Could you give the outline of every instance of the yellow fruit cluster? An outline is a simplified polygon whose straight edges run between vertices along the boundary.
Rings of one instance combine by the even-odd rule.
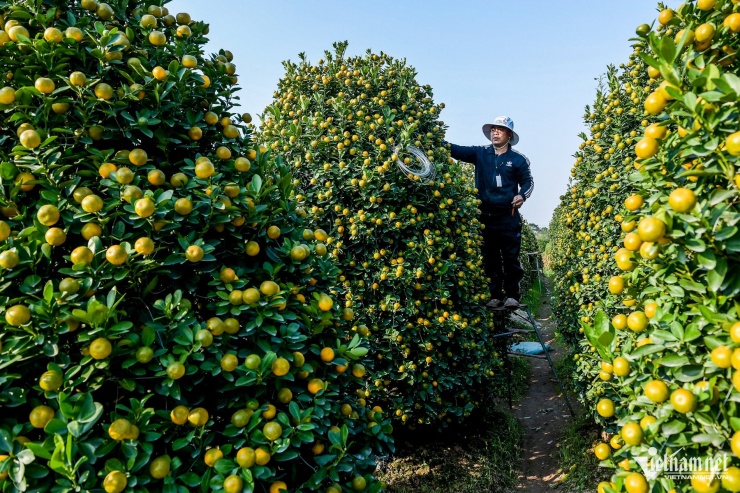
[[[598,285],[600,290],[607,290],[592,320],[584,323],[584,354],[578,355],[581,382],[587,386],[601,424],[617,438],[593,450],[597,457],[617,467],[611,482],[599,485],[599,490],[638,493],[650,491],[740,491],[740,437],[735,419],[740,388],[740,315],[736,280],[740,251],[738,196],[737,159],[740,154],[740,134],[736,130],[739,68],[735,56],[740,28],[740,6],[729,0],[701,0],[661,11],[655,32],[647,24],[637,29],[642,40],[637,43],[649,80],[637,104],[641,107],[642,127],[624,125],[621,130],[635,131],[631,160],[635,165],[621,199],[610,203],[621,231],[610,268],[614,271]],[[649,448],[676,455],[676,460],[700,459],[702,464],[719,464],[708,470],[694,468],[681,476],[646,477],[635,459]],[[567,251],[569,244],[562,236],[559,249]],[[557,222],[564,231],[562,211]]]
[[[249,115],[233,115],[236,69],[228,50],[207,57],[203,52],[208,26],[184,13],[170,14],[166,7],[138,1],[102,3],[95,0],[32,3],[12,0],[0,6],[0,233],[0,426],[0,484],[3,490],[45,490],[51,488],[120,492],[128,488],[150,491],[222,488],[226,491],[348,489],[360,483],[376,490],[373,456],[390,448],[390,413],[367,403],[364,367],[370,363],[365,331],[351,332],[352,310],[342,307],[334,290],[339,270],[325,259],[327,234],[308,227],[294,198],[290,170],[250,140]]]
[[[341,284],[336,291],[341,303],[355,312],[355,330],[368,330],[376,358],[370,372],[374,382],[372,391],[388,403],[399,421],[409,425],[430,424],[438,426],[466,417],[480,401],[478,389],[495,373],[498,365],[491,336],[492,320],[482,307],[489,297],[481,263],[478,200],[463,167],[451,160],[443,139],[445,126],[438,116],[444,105],[433,103],[431,87],[418,84],[412,67],[383,53],[352,57],[346,55],[347,43],[337,43],[316,65],[303,58],[297,63],[285,62],[286,74],[279,82],[273,103],[267,107],[259,141],[271,149],[282,152],[294,171],[299,192],[297,196],[312,224],[330,233],[325,242],[330,256],[341,267]],[[399,161],[413,167],[416,159],[408,150],[408,146],[420,147],[436,168],[436,178],[426,179],[399,171]]]

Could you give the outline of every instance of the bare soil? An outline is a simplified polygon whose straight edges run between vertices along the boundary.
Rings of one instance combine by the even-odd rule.
[[[520,476],[516,491],[531,493],[547,492],[559,487],[565,476],[564,472],[560,467],[554,453],[562,440],[566,429],[572,417],[566,403],[564,396],[546,359],[531,359],[531,367],[530,384],[526,395],[513,405],[512,413],[521,423],[524,429],[523,452]],[[550,353],[552,360],[556,362],[563,352],[558,350],[555,334],[556,325],[551,316],[551,308],[549,303],[543,303],[536,318],[541,327],[542,338],[554,349]],[[578,413],[577,403],[571,399],[571,404]],[[560,375],[561,380],[570,376]],[[565,492],[564,488],[557,491]]]
[[[465,424],[448,428],[444,433],[407,434],[400,430],[396,437],[397,453],[381,462],[379,469],[381,479],[387,483],[389,493],[446,493],[453,491],[460,493],[537,493],[554,491],[562,493],[571,493],[572,488],[563,483],[567,475],[560,467],[556,452],[564,440],[565,432],[573,419],[558,384],[546,359],[529,358],[531,370],[526,393],[516,401],[510,410],[506,398],[495,398],[488,412],[472,415]],[[554,349],[550,354],[554,361],[565,356],[565,350],[559,350],[555,337],[556,323],[552,320],[549,302],[545,299],[536,318],[546,343]],[[581,412],[575,399],[570,400],[576,412]],[[561,379],[569,379],[570,375],[560,375]]]

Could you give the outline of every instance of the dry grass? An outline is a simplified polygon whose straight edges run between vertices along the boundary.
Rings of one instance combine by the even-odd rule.
[[[485,491],[494,491],[502,493],[512,490],[516,483],[521,450],[522,429],[518,421],[507,413],[492,409],[478,416],[471,416],[467,426],[448,430],[430,440],[421,441],[419,435],[397,438],[397,452],[384,469],[380,477],[388,484],[388,493],[446,493],[452,491],[463,493],[477,493]]]

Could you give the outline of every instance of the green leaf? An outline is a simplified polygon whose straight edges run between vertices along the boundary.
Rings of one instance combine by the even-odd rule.
[[[73,461],[74,445],[74,440],[72,435],[71,434],[67,434],[66,453],[67,463],[72,465]]]
[[[726,227],[716,234],[714,237],[716,241],[724,241],[734,236],[738,231],[738,226],[732,226],[730,227]]]
[[[157,205],[163,202],[169,201],[173,196],[173,190],[167,190],[159,195],[156,200]]]
[[[728,252],[735,253],[740,253],[740,236],[730,239],[724,243],[725,248]]]
[[[236,467],[236,463],[229,459],[224,458],[217,461],[214,467],[219,474],[227,475]]]
[[[77,420],[73,420],[68,423],[67,428],[67,429],[71,435],[77,438],[78,438],[82,435],[83,431],[83,426]]]
[[[249,190],[255,194],[255,195],[259,194],[259,192],[262,187],[262,179],[259,175],[255,175],[252,179],[249,184]]]
[[[59,435],[54,435],[55,448],[49,461],[49,466],[50,468],[64,476],[67,476],[67,470],[66,465],[64,461],[64,452],[65,448],[64,441]]]
[[[157,287],[158,283],[159,277],[155,275],[150,281],[144,289],[143,294],[146,295],[150,293]]]
[[[711,291],[715,293],[719,291],[724,281],[726,275],[728,271],[728,266],[727,261],[723,258],[717,259],[715,268],[707,273],[708,287]]]
[[[701,337],[701,329],[693,324],[687,327],[686,326],[683,342],[690,342],[696,339]]]
[[[258,314],[254,321],[256,327],[261,327],[261,330],[273,336],[277,336],[277,328],[273,325],[262,325],[263,320],[262,316]]]
[[[171,74],[176,74],[179,68],[179,64],[177,60],[172,60],[174,61],[171,61],[168,67],[168,72]]]
[[[48,422],[44,428],[44,431],[49,434],[66,434],[67,430],[67,423],[59,418],[54,418]]]
[[[196,488],[200,483],[200,477],[196,474],[192,472],[189,472],[185,474],[178,477],[184,484],[192,488]]]
[[[275,455],[274,458],[277,462],[283,461],[287,461],[292,460],[296,458],[300,455],[299,452],[294,449],[289,449],[281,453]]]
[[[92,299],[88,306],[87,315],[87,320],[92,326],[96,327],[102,324],[107,320],[108,314],[108,307],[94,299]]]
[[[173,450],[178,450],[183,448],[189,445],[191,440],[191,439],[187,437],[183,437],[178,439],[173,442],[172,447]]]
[[[697,259],[702,268],[706,270],[711,270],[715,268],[716,264],[716,258],[714,252],[710,250],[705,250],[707,251],[702,252],[697,255]]]
[[[364,347],[357,347],[348,351],[347,350],[347,354],[351,356],[354,360],[360,359],[365,356],[368,352],[368,349]]]
[[[702,378],[704,374],[703,371],[703,367],[700,365],[687,365],[678,368],[673,371],[673,373],[676,379],[682,382],[692,382]]]
[[[662,36],[660,39],[659,53],[662,58],[666,61],[668,65],[672,64],[675,59],[676,54],[677,50],[681,50],[674,44],[673,38],[669,36]],[[679,47],[683,44],[679,42]],[[686,37],[684,35],[684,40]]]
[[[24,491],[27,489],[27,484],[25,476],[25,465],[21,463],[15,463],[14,467],[11,468],[10,473],[10,477],[12,481],[17,488],[17,490]]]
[[[349,433],[348,428],[345,423],[345,425],[342,425],[341,430],[341,436],[342,446],[346,446],[348,438]]]
[[[700,239],[691,237],[693,238],[687,238],[685,245],[686,247],[695,252],[702,252],[706,250],[706,244]]]
[[[663,351],[663,347],[653,344],[646,344],[636,349],[630,353],[630,361],[636,361],[648,355]]]
[[[106,308],[110,309],[114,307],[116,302],[117,293],[115,289],[111,289],[108,293],[106,299]],[[114,236],[122,236],[124,230],[122,222],[117,222],[114,227],[114,231],[120,224],[121,226],[120,233],[114,232]]]
[[[51,453],[45,448],[40,444],[32,442],[28,442],[25,446],[34,453],[36,457],[47,460],[51,459]]]
[[[49,259],[51,258],[51,247],[52,246],[47,243],[45,243],[41,245],[41,250],[44,256]]]
[[[349,343],[347,347],[350,349],[352,349],[356,347],[360,344],[360,339],[359,334],[355,333],[355,334],[350,343]]]
[[[593,326],[583,323],[584,332],[588,340],[596,349],[604,360],[613,360],[613,355],[610,347],[615,335],[614,330],[610,323],[607,315],[603,310],[599,310],[596,315]]]
[[[680,341],[683,341],[684,335],[684,329],[683,327],[680,323],[674,322],[670,324],[670,326],[671,332],[676,339]]]
[[[145,346],[151,346],[155,339],[156,332],[153,328],[149,326],[145,326],[142,332],[142,344]]]
[[[183,255],[179,254],[172,254],[166,258],[163,263],[165,266],[185,263],[187,260]]]
[[[732,197],[737,195],[737,190],[732,189],[728,190],[716,190],[711,194],[710,199],[709,205],[713,207],[721,203],[726,203],[730,201]]]
[[[341,448],[341,438],[340,433],[332,430],[328,431],[328,436],[331,443],[336,446]]]
[[[720,79],[727,84],[732,90],[736,95],[740,95],[740,77],[732,73],[724,73]]]
[[[79,309],[74,309],[72,313],[74,318],[82,322],[88,323],[87,315],[87,312]]]
[[[96,409],[95,404],[92,397],[90,393],[82,394],[82,402],[76,410],[73,417],[77,418],[86,419],[93,415],[94,415]],[[80,400],[76,398],[81,395],[79,393],[70,400],[74,400],[77,404]]]
[[[0,177],[4,180],[10,181],[14,179],[17,174],[19,173],[19,169],[13,163],[7,162],[2,162],[0,165]]]
[[[725,318],[721,315],[714,312],[707,307],[702,305],[698,305],[698,309],[706,320],[711,323],[720,325],[725,322]],[[723,344],[722,339],[716,339],[709,336],[705,338],[705,341],[715,340],[719,343],[712,347],[713,348]]]
[[[706,290],[704,286],[692,280],[686,279],[680,279],[679,283],[681,287],[688,291],[693,291],[701,294],[705,294]]]
[[[717,434],[703,433],[692,435],[691,439],[693,443],[711,444],[717,448],[721,447],[725,442],[725,438],[721,435]]]
[[[672,353],[662,357],[659,361],[659,365],[666,367],[675,367],[684,365],[688,364],[689,360],[687,356],[683,355],[679,355],[674,353]]]
[[[9,454],[12,450],[12,446],[10,436],[8,432],[4,429],[0,429],[0,451],[5,452]]]
[[[668,436],[677,434],[682,432],[686,427],[686,422],[679,420],[675,420],[663,424],[660,429],[664,435]]]
[[[335,456],[334,455],[330,455],[326,454],[328,455],[323,455],[315,457],[314,459],[317,464],[321,467],[323,467],[327,465],[332,462],[335,458]]]
[[[101,403],[94,402],[92,407],[84,406],[79,415],[78,420],[83,423],[95,423],[102,416],[104,408]]]
[[[124,321],[115,324],[108,329],[108,335],[124,335],[129,332],[129,330],[133,327],[133,323],[129,321]]]
[[[45,285],[43,293],[44,299],[47,303],[51,303],[52,299],[53,299],[54,287],[53,283],[50,279]]]
[[[208,486],[210,481],[211,475],[211,470],[209,467],[203,475],[201,479],[201,491],[205,492],[209,490]]]

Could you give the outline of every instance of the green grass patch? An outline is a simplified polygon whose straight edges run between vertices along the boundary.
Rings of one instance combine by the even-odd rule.
[[[528,305],[529,308],[532,314],[536,317],[542,304],[543,298],[546,294],[544,291],[545,288],[543,279],[540,283],[536,279],[529,291],[523,296],[520,303]]]
[[[511,385],[511,393],[513,402],[516,402],[525,396],[528,390],[531,368],[531,360],[522,357],[510,356],[509,358],[511,366],[511,373],[508,375],[503,367],[495,377],[492,392],[495,397],[501,399],[508,399],[508,386]]]
[[[471,416],[468,420],[469,425],[446,430],[444,436],[438,435],[431,440],[423,441],[424,433],[405,437],[397,435],[396,442],[398,450],[380,476],[381,480],[385,482],[389,493],[447,493],[452,491],[460,493],[501,492],[509,491],[516,485],[518,477],[517,468],[520,462],[523,431],[521,425],[513,416],[495,409],[490,405],[478,416]]]
[[[576,400],[579,390],[575,383],[574,376],[576,373],[577,363],[573,358],[573,354],[569,351],[555,362],[555,368],[567,393],[572,400]],[[558,345],[565,350],[569,349],[565,341],[556,338]]]
[[[558,490],[572,492],[593,492],[600,481],[608,481],[613,470],[599,467],[599,461],[593,453],[593,446],[600,441],[600,430],[589,413],[584,413],[569,423],[556,454],[561,468],[564,472],[565,476]]]
[[[559,489],[574,493],[583,492],[593,492],[599,482],[609,480],[613,470],[599,467],[599,460],[594,456],[593,449],[594,445],[601,441],[601,429],[595,422],[590,412],[586,410],[581,412],[578,417],[570,421],[557,450],[556,456],[560,467],[565,474],[563,481]],[[578,400],[577,396],[581,391],[574,378],[576,374],[577,363],[573,358],[573,352],[564,339],[556,332],[556,339],[559,345],[566,353],[555,362],[556,371],[561,378],[562,383],[572,402]]]
[[[521,303],[527,305],[535,321],[537,320],[543,300],[547,300],[547,295],[544,291],[544,284],[535,282],[532,287],[521,299]],[[536,332],[517,334],[511,341],[512,344],[517,342],[526,341],[532,341],[539,342]],[[522,322],[517,316],[512,316],[510,320],[513,327],[521,329],[532,329],[529,325]],[[524,385],[529,385],[526,381]]]
[[[511,387],[512,400],[515,402],[524,397],[528,391],[531,368],[531,360],[524,357],[510,356],[509,359],[511,367],[509,374],[504,367],[500,369],[493,386],[493,395],[497,398],[508,400],[509,384]],[[535,282],[532,288],[522,298],[521,302],[529,307],[531,313],[536,319],[544,296],[540,283]],[[524,341],[539,341],[535,332],[514,335],[506,340],[509,345]],[[507,325],[514,328],[523,329],[532,329],[529,325],[524,324],[516,317],[511,317]]]

